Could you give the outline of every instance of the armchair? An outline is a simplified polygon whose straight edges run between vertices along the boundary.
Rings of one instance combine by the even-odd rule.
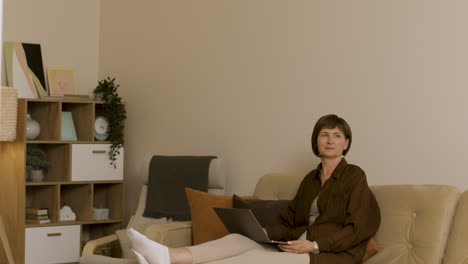
[[[144,234],[149,238],[160,243],[170,247],[181,247],[188,246],[187,241],[192,241],[191,221],[177,222],[165,218],[157,219],[142,216],[145,210],[148,179],[146,178],[142,186],[135,214],[131,218],[127,227],[131,227]],[[87,242],[84,247],[80,261],[81,264],[95,264],[99,263],[120,264],[137,264],[136,258],[131,249],[129,241],[125,230],[118,230],[114,234]],[[224,195],[225,191],[226,175],[222,159],[216,158],[211,161],[209,169],[208,184],[208,192],[213,194]],[[113,242],[119,240],[123,258],[113,258],[94,254],[97,247]]]

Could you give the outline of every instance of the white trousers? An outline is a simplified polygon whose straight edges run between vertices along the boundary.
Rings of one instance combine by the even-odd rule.
[[[230,234],[222,238],[194,246],[188,247],[192,254],[194,264],[204,263],[217,264],[250,264],[265,263],[282,264],[286,263],[303,264],[309,264],[309,254],[297,254],[282,252],[274,245],[270,245],[260,244],[244,236],[237,234]]]

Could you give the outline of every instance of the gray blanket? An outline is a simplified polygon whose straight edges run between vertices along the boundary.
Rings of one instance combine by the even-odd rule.
[[[190,211],[185,194],[184,188],[187,187],[201,191],[207,191],[208,187],[208,176],[210,161],[216,156],[159,156],[157,155],[152,157],[150,164],[149,171],[148,189],[144,214],[145,217],[160,218],[165,217],[180,221],[187,221],[191,220]]]

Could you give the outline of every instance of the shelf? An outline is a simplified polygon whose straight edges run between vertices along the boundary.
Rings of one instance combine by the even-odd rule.
[[[122,218],[123,206],[123,183],[98,183],[100,184],[95,183],[94,187],[93,208],[109,208],[109,218],[113,219],[114,218]]]
[[[39,144],[41,145],[33,144],[28,144],[27,148],[36,148],[44,151],[46,155],[45,160],[50,161],[50,166],[44,173],[44,181],[64,181],[70,179],[70,144]]]
[[[112,184],[123,183],[123,181],[119,180],[113,180],[111,181],[53,181],[33,182],[26,182],[26,186],[37,186],[56,185],[70,185],[89,184]]]
[[[83,241],[87,241],[99,238],[105,236],[109,234],[114,234],[117,230],[121,229],[120,223],[116,222],[112,223],[113,222],[102,223],[94,222],[96,223],[85,224],[81,226],[83,227],[82,234],[82,239]]]
[[[17,136],[14,142],[0,142],[0,177],[2,181],[2,192],[4,196],[0,203],[1,210],[7,212],[4,219],[8,237],[16,263],[25,263],[26,244],[32,240],[26,241],[26,228],[35,228],[79,225],[81,234],[77,238],[82,242],[111,234],[122,227],[124,215],[123,150],[121,164],[117,170],[89,171],[78,169],[91,167],[98,168],[109,166],[109,161],[106,154],[99,153],[99,159],[94,156],[93,150],[109,149],[110,141],[99,141],[94,138],[94,122],[96,115],[105,115],[102,101],[49,98],[45,99],[18,99]],[[48,169],[44,171],[44,179],[40,182],[26,181],[28,169],[26,165],[27,149],[36,148],[42,150],[45,154],[45,159],[51,163]],[[51,222],[44,224],[26,224],[26,211],[27,207],[36,208],[47,208],[49,217]],[[62,112],[71,112],[77,140],[62,140]],[[40,124],[40,134],[35,140],[26,140],[27,122],[27,114]],[[65,205],[70,206],[77,217],[75,221],[60,221],[60,209]],[[93,208],[109,208],[109,220],[92,220]],[[87,147],[92,150],[89,152],[76,152]],[[3,255],[0,251],[0,263],[4,263]]]
[[[74,185],[60,185],[60,208],[66,205],[70,207],[76,216],[76,221],[88,221],[92,220],[92,184],[78,184]]]
[[[71,112],[75,130],[78,141],[93,141],[94,136],[93,132],[94,116],[94,104],[78,104],[74,102],[72,103],[66,102],[62,102],[62,112]]]
[[[96,100],[90,99],[81,99],[63,98],[42,98],[38,99],[27,99],[29,103],[30,102],[56,102],[69,103],[86,104],[93,103],[98,104],[102,104],[105,102],[103,101]]]
[[[27,140],[26,143],[29,144],[111,144],[111,141],[96,141],[98,140],[92,141],[71,141],[53,140]]]
[[[43,186],[39,186],[35,187],[30,186],[26,186],[26,203],[25,207],[38,208],[47,208],[49,216],[51,222],[57,222],[59,218],[58,211],[59,211],[58,200],[58,186],[50,185]]]
[[[120,223],[124,220],[122,219],[111,219],[107,220],[101,220],[97,221],[93,220],[87,221],[70,221],[54,222],[42,224],[27,224],[24,226],[29,227],[38,227],[55,226],[74,225],[92,225],[105,224]]]
[[[60,140],[60,127],[61,115],[60,108],[61,106],[59,102],[32,101],[28,101],[27,106],[27,113],[30,117],[40,123],[40,133],[37,140]]]

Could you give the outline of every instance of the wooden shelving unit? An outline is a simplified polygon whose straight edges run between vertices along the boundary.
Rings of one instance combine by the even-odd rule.
[[[14,142],[0,142],[0,214],[3,219],[7,235],[16,263],[25,263],[26,229],[36,230],[42,228],[78,225],[81,231],[79,244],[83,244],[83,240],[93,239],[109,234],[122,227],[124,191],[123,168],[119,170],[105,169],[107,175],[100,175],[95,180],[89,180],[89,174],[80,181],[79,166],[110,166],[109,163],[101,162],[97,164],[77,164],[76,159],[72,159],[72,155],[78,155],[74,150],[74,145],[104,147],[111,142],[94,140],[94,120],[96,116],[104,114],[101,101],[87,101],[44,99],[19,99],[18,114],[17,137]],[[40,182],[27,181],[26,152],[27,148],[38,148],[45,151],[47,160],[51,161],[51,166],[44,174],[44,180]],[[48,208],[50,223],[44,224],[25,224],[25,207]],[[75,130],[77,137],[76,141],[61,140],[61,111],[68,111],[72,113]],[[38,138],[34,140],[26,140],[26,117],[27,113],[40,124],[41,132]],[[65,205],[70,206],[76,215],[76,221],[60,221],[60,208]],[[93,220],[93,208],[109,208],[109,220]],[[6,262],[6,256],[0,249],[0,263]],[[123,167],[123,162],[117,165]]]

